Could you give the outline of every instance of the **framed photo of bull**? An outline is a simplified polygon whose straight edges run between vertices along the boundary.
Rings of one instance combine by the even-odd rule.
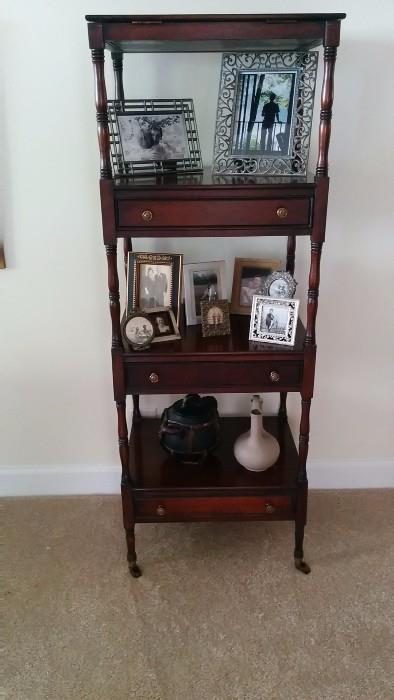
[[[294,176],[306,174],[308,160],[318,56],[318,52],[287,52],[272,51],[263,53],[223,54],[217,114],[216,131],[214,151],[214,174],[230,174]]]
[[[108,109],[111,151],[114,174],[120,176],[185,172],[202,172],[202,162],[196,122],[194,112],[193,99],[176,99],[174,100],[116,100],[108,101]]]

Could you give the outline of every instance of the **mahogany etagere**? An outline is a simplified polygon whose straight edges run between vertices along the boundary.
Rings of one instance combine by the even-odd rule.
[[[136,560],[134,527],[137,522],[233,520],[291,520],[295,522],[295,566],[306,574],[310,571],[303,554],[304,527],[306,523],[308,483],[306,467],[310,424],[309,420],[314,381],[316,351],[315,327],[318,302],[321,251],[324,242],[329,183],[328,158],[334,85],[334,68],[343,14],[282,15],[86,16],[93,64],[100,162],[100,184],[103,233],[108,265],[109,302],[112,325],[112,359],[114,396],[117,408],[119,449],[122,468],[121,491],[130,573],[136,578],[141,572]],[[115,79],[115,100],[124,100],[122,69],[124,52],[186,52],[285,49],[306,49],[324,45],[324,72],[322,81],[317,174],[304,177],[213,177],[207,168],[202,176],[162,176],[137,180],[113,177],[104,67],[105,48],[111,52]],[[279,235],[287,237],[287,270],[293,274],[297,236],[310,236],[311,250],[306,329],[299,320],[294,348],[248,343],[248,318],[232,316],[232,336],[202,338],[199,326],[181,326],[182,340],[153,346],[150,350],[133,353],[122,344],[117,255],[117,238],[123,239],[124,263],[127,272],[127,254],[132,248],[132,237],[252,236]],[[265,420],[265,425],[280,440],[281,454],[275,466],[263,473],[250,473],[237,464],[232,451],[235,438],[246,429],[247,418],[222,418],[222,444],[202,466],[184,466],[165,453],[158,442],[158,421],[140,417],[139,394],[181,394],[189,392],[277,392],[281,395],[278,415]],[[286,399],[289,391],[301,394],[301,418],[297,450],[287,422]],[[126,414],[126,395],[133,396],[133,419],[129,436]]]

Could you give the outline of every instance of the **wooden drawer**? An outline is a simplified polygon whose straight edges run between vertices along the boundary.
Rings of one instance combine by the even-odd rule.
[[[135,503],[135,514],[138,521],[171,521],[194,520],[226,519],[226,517],[252,519],[270,520],[281,519],[292,519],[294,514],[292,496],[232,496],[218,497],[212,496],[200,497],[186,497],[176,498],[172,497],[141,499],[137,496]]]
[[[236,391],[240,392],[259,391],[295,390],[300,387],[302,379],[302,361],[296,361],[288,362],[284,361],[240,362],[188,362],[166,363],[157,361],[146,363],[126,363],[126,386],[128,393],[156,394],[161,393],[180,393],[194,391]]]
[[[139,228],[153,229],[158,228],[196,227],[218,228],[223,227],[306,226],[310,225],[310,199],[306,197],[299,198],[277,199],[199,200],[167,200],[163,201],[149,200],[117,200],[117,225],[118,229]]]

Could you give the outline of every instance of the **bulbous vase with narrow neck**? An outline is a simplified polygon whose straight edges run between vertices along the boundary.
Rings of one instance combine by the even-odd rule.
[[[250,430],[238,437],[234,445],[234,454],[238,462],[248,470],[257,472],[264,471],[273,465],[279,457],[280,449],[278,441],[269,433],[263,428],[263,419],[262,400],[259,395],[254,395],[252,399],[252,407],[250,415],[251,423]]]

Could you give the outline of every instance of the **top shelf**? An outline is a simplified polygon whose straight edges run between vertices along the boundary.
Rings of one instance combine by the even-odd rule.
[[[97,15],[86,15],[89,26],[89,41],[91,50],[105,48],[113,52],[127,53],[160,52],[209,52],[265,50],[269,48],[278,49],[309,49],[323,44],[329,23],[337,23],[347,16],[343,13],[331,13],[327,14],[282,14],[260,15]]]

